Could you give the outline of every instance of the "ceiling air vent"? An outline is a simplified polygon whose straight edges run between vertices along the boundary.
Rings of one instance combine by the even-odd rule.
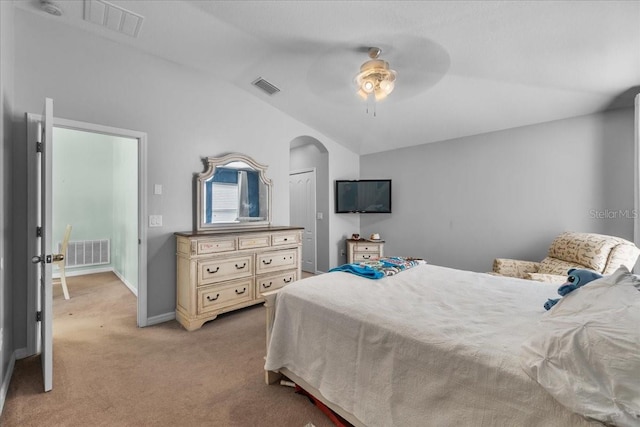
[[[84,0],[84,20],[103,26],[114,31],[122,33],[133,37],[137,37],[145,17],[103,0]]]
[[[252,82],[253,85],[261,89],[269,95],[272,95],[278,92],[280,92],[280,89],[275,86],[261,77]]]

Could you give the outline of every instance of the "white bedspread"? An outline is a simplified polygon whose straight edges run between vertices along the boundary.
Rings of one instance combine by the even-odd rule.
[[[562,298],[540,322],[540,329],[523,343],[521,354],[521,365],[526,373],[535,380],[560,402],[572,410],[609,424],[624,427],[640,427],[640,291],[640,279],[622,267],[613,274],[587,284]]]
[[[319,390],[325,398],[343,408],[368,426],[556,426],[590,425],[588,421],[562,407],[539,385],[525,374],[519,364],[520,345],[534,330],[544,312],[543,303],[556,295],[557,285],[505,278],[424,264],[386,279],[372,280],[341,272],[312,277],[287,286],[278,295],[275,321],[264,369],[273,370],[285,367]]]

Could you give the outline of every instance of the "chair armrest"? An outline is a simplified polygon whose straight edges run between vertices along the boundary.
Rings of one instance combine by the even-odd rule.
[[[493,265],[493,272],[505,276],[522,278],[526,278],[525,275],[529,273],[537,273],[539,263],[537,262],[499,258],[495,258]]]
[[[567,275],[560,275],[541,273],[527,273],[524,278],[541,282],[556,284],[564,284],[567,280]]]

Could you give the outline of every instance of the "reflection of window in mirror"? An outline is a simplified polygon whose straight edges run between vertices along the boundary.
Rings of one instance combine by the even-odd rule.
[[[238,180],[239,186],[238,190],[239,198],[239,212],[238,219],[241,221],[256,218],[261,220],[265,218],[260,218],[260,210],[259,189],[258,185],[259,177],[257,172],[253,171],[238,171]]]
[[[208,223],[265,220],[260,215],[259,172],[251,170],[240,170],[232,168],[231,164],[224,167],[217,167],[214,174],[205,184],[205,195],[204,212],[205,222]]]
[[[239,154],[230,154],[219,158],[211,157],[206,158],[207,171],[196,174],[196,215],[194,228],[199,231],[222,227],[256,227],[270,224],[271,218],[270,210],[271,204],[271,181],[265,177],[266,166],[258,163],[246,156]]]
[[[228,222],[235,221],[238,216],[238,188],[237,184],[223,183],[212,182],[210,187],[207,191],[212,191],[213,197],[210,198],[211,202],[211,209],[205,209],[206,219],[206,223],[217,222]]]

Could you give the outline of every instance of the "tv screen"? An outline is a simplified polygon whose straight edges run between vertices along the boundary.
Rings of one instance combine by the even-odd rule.
[[[391,179],[385,179],[383,180],[336,180],[335,185],[335,209],[336,213],[391,213]]]

